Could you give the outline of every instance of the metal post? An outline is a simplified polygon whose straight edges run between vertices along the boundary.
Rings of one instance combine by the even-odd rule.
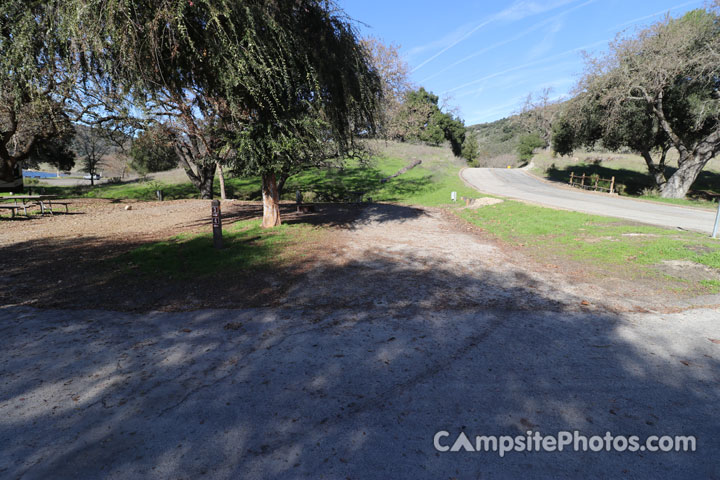
[[[720,225],[720,200],[719,198],[718,205],[718,212],[717,212],[713,231],[712,236],[712,238],[716,238],[718,234],[718,232]]]
[[[214,248],[219,249],[223,249],[222,230],[221,209],[219,200],[212,200],[212,214],[213,236],[213,240]]]

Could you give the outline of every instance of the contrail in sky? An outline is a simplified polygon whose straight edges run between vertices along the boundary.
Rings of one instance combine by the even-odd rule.
[[[475,33],[476,32],[489,24],[506,17],[515,11],[516,11],[519,4],[515,3],[510,7],[492,16],[487,20],[481,23],[465,34],[441,50],[412,69],[411,74],[446,52]],[[552,4],[550,7],[534,13],[537,14],[549,10],[558,6],[557,4]],[[558,3],[561,5],[571,3],[578,0],[562,0]],[[522,14],[520,18],[524,18],[529,15]],[[591,0],[586,3],[590,3],[597,0]]]
[[[510,38],[496,43],[488,47],[482,49],[455,62],[424,79],[419,83],[423,84],[427,81],[458,65],[478,56],[521,38],[571,12],[577,9],[581,8],[597,1],[598,0],[589,0],[579,5],[577,5],[538,23]],[[436,56],[444,52],[444,51],[437,54]],[[429,62],[432,58],[428,60]]]
[[[606,39],[587,45],[579,47],[542,59],[530,62],[485,76],[464,84],[442,92],[443,94],[447,94],[475,84],[480,83],[486,80],[500,76],[505,74],[549,61],[573,53],[602,44],[606,43],[611,39]]]
[[[646,20],[650,19],[655,17],[690,5],[703,3],[703,0],[696,0],[692,1],[686,2],[685,3],[657,12],[653,14],[631,20],[618,25],[608,30],[616,30],[626,26],[630,25]]]

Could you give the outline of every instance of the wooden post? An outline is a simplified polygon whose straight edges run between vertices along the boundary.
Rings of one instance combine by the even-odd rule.
[[[585,177],[585,173],[583,173],[580,186],[584,188]]]
[[[599,177],[596,177],[595,180],[594,188],[596,192],[598,189]]]
[[[612,177],[611,177],[610,194],[614,193],[615,178],[614,176]]]
[[[570,175],[570,179],[569,183],[571,187],[573,184],[573,180],[574,174],[572,171]]]
[[[214,248],[219,249],[223,249],[222,230],[221,208],[219,200],[212,200],[211,204],[212,206],[212,214],[213,236],[213,242]]]

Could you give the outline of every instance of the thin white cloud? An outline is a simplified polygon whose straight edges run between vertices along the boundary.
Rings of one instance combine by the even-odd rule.
[[[699,5],[704,3],[704,0],[694,0],[677,5],[668,9],[665,9],[652,14],[641,17],[625,22],[615,26],[607,31],[616,31],[624,28],[625,27],[639,23],[643,21],[651,19],[661,15],[663,15],[672,11],[692,5]]]
[[[535,31],[549,23],[547,19],[525,30],[514,36],[502,41],[496,43],[490,46],[481,49],[455,62],[427,77],[419,83],[423,84],[429,80],[434,78],[456,66],[466,62],[483,54],[498,48],[521,38]]]
[[[564,25],[564,21],[557,19],[546,33],[542,40],[531,49],[528,54],[528,58],[537,58],[549,52],[554,44],[557,35]]]
[[[406,52],[406,56],[413,57],[425,52],[444,48],[449,44],[458,40],[470,30],[475,27],[475,23],[467,23],[457,28],[453,31],[440,38],[425,44],[411,48]]]
[[[514,4],[480,23],[463,35],[458,38],[453,40],[442,49],[412,69],[411,73],[416,71],[454,47],[471,36],[479,30],[496,21],[508,21],[513,22],[521,20],[525,18],[549,11],[564,5],[578,1],[579,0],[558,0],[554,2],[516,1]]]
[[[524,37],[533,32],[562,18],[573,11],[581,8],[596,2],[598,0],[589,0],[565,10],[551,17],[537,23],[524,30],[516,35],[487,47],[481,49],[455,62],[425,78],[419,83],[423,84],[456,66],[466,62],[481,55]],[[541,53],[536,55],[538,57]]]
[[[528,70],[519,71],[499,78],[497,82],[488,81],[487,83],[483,84],[483,88],[487,88],[491,83],[493,92],[498,92],[511,91],[522,86],[527,86],[530,82],[533,86],[527,90],[535,90],[539,91],[548,86],[556,88],[563,86],[570,86],[577,82],[577,75],[572,75],[565,77],[561,77],[563,80],[563,85],[557,85],[535,84],[532,79],[538,78],[542,75],[549,74],[556,74],[559,72],[568,72],[578,65],[575,60],[570,60],[557,63],[552,63],[548,65]],[[464,93],[458,97],[465,97]]]
[[[441,50],[412,69],[410,73],[414,72],[425,65],[446,52],[461,42],[466,39],[479,30],[495,21],[495,19],[491,18],[481,23],[474,28],[458,39],[454,41]]]
[[[544,2],[521,0],[523,1],[517,1],[512,5],[495,16],[500,20],[517,21],[528,17],[537,15],[574,2],[578,0],[560,0],[553,2],[544,1]]]
[[[500,114],[505,114],[518,106],[523,101],[527,98],[527,94],[510,99],[509,101],[487,107],[477,111],[473,112],[471,118],[468,119],[468,124],[472,124],[479,123],[487,119],[493,118]]]
[[[458,86],[444,91],[442,94],[448,94],[462,89],[471,86],[478,84],[492,78],[495,78],[503,75],[547,62],[574,53],[591,48],[598,45],[607,43],[610,39],[606,39],[559,53],[555,55],[523,64],[498,72],[493,73]]]

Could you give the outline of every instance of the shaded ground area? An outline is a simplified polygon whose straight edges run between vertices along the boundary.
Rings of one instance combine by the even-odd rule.
[[[381,205],[327,207],[312,216],[286,216],[287,222],[313,222],[327,233],[306,246],[308,254],[276,269],[192,284],[129,276],[110,277],[98,257],[112,257],[150,238],[80,235],[58,224],[54,232],[69,232],[60,238],[38,234],[2,245],[5,294],[0,312],[0,476],[10,478],[400,478],[595,477],[599,478],[720,477],[717,407],[720,396],[720,331],[717,307],[693,308],[644,291],[636,296],[617,281],[591,285],[559,268],[542,267],[483,237],[477,230],[443,210]],[[576,429],[585,435],[696,435],[696,453],[516,452],[501,458],[492,453],[440,453],[433,448],[433,435],[443,429],[455,435],[524,435],[529,429],[547,434]],[[257,205],[237,205],[224,210],[238,220],[258,213]],[[93,292],[103,299],[102,310],[79,309]],[[141,310],[195,308],[184,312],[117,312],[137,304]],[[186,230],[205,229],[201,202],[196,220],[188,219]],[[149,223],[149,235],[164,236],[161,220]],[[53,284],[63,264],[70,286]],[[27,305],[67,305],[75,310],[37,309]],[[237,309],[199,309],[211,301]],[[173,208],[150,204],[142,208]]]
[[[635,279],[585,277],[574,262],[555,261],[552,265],[537,264],[520,251],[487,239],[478,228],[469,225],[444,210],[387,205],[319,204],[314,214],[297,214],[291,204],[283,207],[284,224],[308,227],[316,233],[294,245],[289,258],[251,269],[218,268],[216,273],[195,278],[180,274],[189,264],[172,242],[157,244],[173,235],[210,232],[209,201],[186,201],[134,203],[131,211],[124,210],[125,203],[85,200],[73,214],[4,222],[0,238],[0,304],[38,306],[45,308],[92,308],[139,311],[298,305],[332,308],[354,304],[380,302],[389,297],[406,305],[422,303],[426,287],[443,293],[443,302],[435,307],[491,307],[538,308],[514,288],[540,290],[546,300],[543,309],[574,294],[595,305],[615,311],[632,309],[650,304],[657,310],[676,304],[651,281],[638,283]],[[261,216],[260,204],[230,201],[223,206],[224,226]],[[166,262],[178,262],[153,271],[136,264],[139,254],[130,256],[126,253],[146,245],[153,245],[141,255],[154,255]],[[207,242],[208,260],[221,267],[223,260],[213,258],[228,252],[214,252],[210,238],[200,239],[196,243]],[[458,273],[466,276],[461,285],[455,281]],[[454,273],[445,280],[445,270]],[[239,241],[253,243],[253,237]],[[434,283],[427,284],[430,273]]]
[[[17,307],[1,309],[0,475],[7,478],[416,478],[575,478],[579,476],[599,478],[716,478],[720,473],[716,406],[720,398],[720,350],[717,311],[701,310],[672,315],[590,313],[560,304],[553,311],[407,306],[390,302],[328,310],[321,308],[269,308],[140,314],[93,311],[54,311]],[[439,430],[470,435],[524,435],[528,429],[548,434],[577,429],[585,435],[696,435],[699,449],[694,453],[511,453],[502,458],[492,453],[439,453],[433,449],[433,436]],[[444,290],[433,286],[433,275],[423,290],[424,305],[444,304]],[[547,303],[541,294],[518,290],[530,305]],[[455,274],[443,271],[443,281]],[[458,285],[467,279],[457,274]]]
[[[104,200],[76,200],[71,208],[71,214],[3,221],[0,225],[0,303],[70,308],[94,308],[135,310],[244,306],[274,302],[277,296],[261,297],[273,292],[281,278],[300,275],[304,268],[304,262],[267,272],[225,271],[220,275],[196,281],[149,274],[131,268],[123,255],[138,247],[160,241],[179,234],[209,233],[211,229],[209,201],[196,200],[120,203]],[[283,205],[282,212],[284,221],[289,224],[300,222],[315,227],[342,228],[352,222],[362,210],[348,206],[318,205],[319,215],[297,214],[292,205]],[[223,220],[227,227],[236,221],[258,218],[262,213],[262,206],[256,203],[228,202],[223,204]],[[307,243],[305,255],[312,255],[318,245]],[[133,210],[125,211],[125,205],[131,205]]]

